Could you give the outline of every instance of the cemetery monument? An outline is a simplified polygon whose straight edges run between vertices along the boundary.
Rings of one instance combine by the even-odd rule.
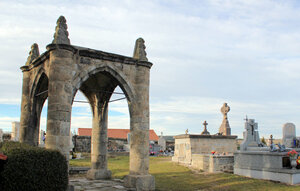
[[[27,143],[33,145],[38,145],[39,137],[40,116],[45,100],[48,99],[47,125],[47,135],[45,147],[51,149],[57,149],[66,156],[67,160],[69,156],[70,142],[70,126],[72,105],[76,94],[79,90],[87,97],[88,101],[91,106],[93,115],[91,167],[87,174],[88,179],[103,179],[110,178],[111,174],[107,166],[107,134],[108,104],[115,88],[119,86],[123,91],[127,100],[130,114],[130,162],[129,169],[130,173],[125,178],[125,184],[127,187],[148,190],[155,190],[155,184],[154,177],[149,174],[149,158],[148,154],[149,140],[149,92],[150,70],[153,64],[147,60],[145,48],[145,42],[142,38],[136,39],[133,57],[129,57],[78,46],[72,45],[70,41],[65,18],[62,16],[58,18],[53,41],[47,47],[46,52],[40,54],[38,45],[36,43],[32,45],[26,64],[21,67],[23,74],[23,80],[21,110],[20,129],[20,142]]]

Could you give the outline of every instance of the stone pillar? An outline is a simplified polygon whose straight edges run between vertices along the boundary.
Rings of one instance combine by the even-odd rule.
[[[30,73],[28,70],[28,66],[24,66],[20,68],[22,69],[23,75],[22,94],[21,107],[20,128],[20,142],[25,143],[32,145],[34,145],[34,140],[32,136],[30,125],[31,115],[31,111],[32,103],[30,97],[30,86],[29,88],[30,80]]]
[[[12,127],[11,140],[14,141],[19,141],[20,127],[20,122],[15,121],[13,122],[12,123]]]
[[[65,156],[67,160],[69,159],[70,137],[69,139],[70,129],[70,125],[72,105],[73,92],[72,81],[72,73],[74,65],[73,62],[73,53],[67,50],[58,48],[50,51],[49,71],[48,101],[47,126],[47,133],[45,147],[49,149],[56,149],[60,151]]]
[[[137,70],[135,82],[135,100],[131,100],[130,119],[130,174],[125,177],[124,182],[126,187],[135,188],[138,190],[155,190],[155,182],[154,177],[149,174],[149,81],[150,69],[146,67],[142,66],[137,66],[136,70]]]
[[[3,142],[3,132],[1,128],[0,131],[0,142]]]
[[[108,139],[107,135],[108,115],[108,103],[109,99],[103,103],[94,103],[93,106],[93,117],[92,138],[92,143],[91,164],[91,168],[87,173],[87,178],[90,179],[110,179],[111,177],[111,173],[112,172],[107,169],[107,149]]]

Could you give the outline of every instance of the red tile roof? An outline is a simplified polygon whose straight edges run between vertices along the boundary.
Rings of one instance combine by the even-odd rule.
[[[129,129],[108,129],[108,138],[126,139],[127,141],[127,134],[131,132],[130,131]],[[78,135],[81,136],[91,136],[92,132],[92,128],[78,128]],[[149,139],[152,141],[158,141],[159,137],[157,135],[154,130],[149,130]]]

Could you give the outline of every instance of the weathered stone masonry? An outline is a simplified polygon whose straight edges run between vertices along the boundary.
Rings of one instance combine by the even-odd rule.
[[[68,159],[71,115],[72,105],[75,96],[78,90],[82,92],[87,98],[91,106],[93,117],[92,128],[92,152],[91,157],[92,169],[87,173],[88,178],[93,179],[110,178],[111,173],[107,168],[107,127],[108,103],[114,89],[118,86],[122,89],[127,98],[130,116],[130,128],[131,132],[130,143],[130,173],[125,177],[125,186],[145,190],[154,190],[155,186],[154,179],[149,173],[149,158],[148,154],[149,134],[149,89],[150,69],[152,65],[147,59],[145,49],[144,40],[140,38],[136,41],[133,58],[71,45],[69,40],[66,22],[65,18],[61,16],[58,20],[53,42],[47,46],[47,51],[39,56],[38,44],[34,44],[31,49],[26,65],[21,67],[23,74],[23,79],[20,130],[20,141],[34,145],[38,144],[40,114],[45,101],[48,97],[47,131],[46,148],[59,149]]]

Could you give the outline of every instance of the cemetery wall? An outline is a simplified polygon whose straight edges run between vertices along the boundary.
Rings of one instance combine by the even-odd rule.
[[[91,136],[73,136],[73,141],[74,147],[76,152],[86,152],[90,153],[91,151]]]

